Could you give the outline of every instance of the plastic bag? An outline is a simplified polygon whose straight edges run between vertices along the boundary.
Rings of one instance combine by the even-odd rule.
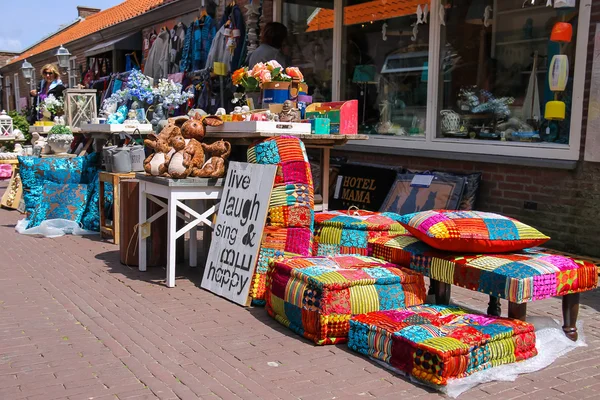
[[[27,219],[22,219],[16,223],[15,230],[20,234],[41,236],[49,238],[64,236],[65,234],[80,235],[94,235],[99,234],[99,232],[89,231],[81,228],[77,222],[64,219],[59,219],[45,220],[38,226],[33,228],[27,229],[29,222]]]

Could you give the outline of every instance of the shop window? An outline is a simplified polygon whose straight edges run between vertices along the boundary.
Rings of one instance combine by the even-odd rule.
[[[288,28],[288,38],[283,50],[288,66],[295,66],[300,68],[309,87],[309,94],[313,96],[313,102],[331,101],[332,96],[331,89],[332,84],[333,25],[318,16],[329,15],[333,22],[333,1],[300,1],[294,2],[284,2],[282,13],[282,23]]]
[[[78,83],[77,66],[76,57],[72,57],[69,59],[68,78],[68,82],[69,88],[76,88]]]
[[[425,5],[424,1],[390,2],[375,1],[349,1],[344,7],[342,40],[341,99],[359,99],[359,132],[379,136],[424,138],[427,118],[429,30],[428,20],[418,17],[416,11]]]
[[[493,141],[569,143],[576,41],[579,3],[576,9],[547,7],[545,1],[499,0],[447,0],[443,2],[445,9],[445,25],[440,28],[440,65],[437,137],[470,140],[476,139]]]

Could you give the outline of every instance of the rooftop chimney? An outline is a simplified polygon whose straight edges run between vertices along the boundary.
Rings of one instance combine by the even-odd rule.
[[[78,16],[82,18],[85,18],[101,11],[101,9],[83,6],[77,6]]]

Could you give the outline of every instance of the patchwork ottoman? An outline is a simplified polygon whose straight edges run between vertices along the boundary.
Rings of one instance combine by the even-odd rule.
[[[261,242],[257,267],[253,276],[249,294],[253,305],[264,305],[265,285],[268,263],[272,260],[280,260],[292,256],[307,256],[311,254],[312,250],[314,219],[314,192],[312,175],[304,144],[297,137],[289,136],[280,136],[263,140],[254,144],[248,148],[247,156],[249,162],[261,164],[276,164],[277,168],[274,184],[270,199],[265,230]]]
[[[347,341],[350,316],[373,311],[403,308],[423,303],[426,296],[424,282],[422,275],[386,262],[369,257],[359,256],[337,256],[308,258],[299,257],[272,262],[269,267],[266,286],[266,307],[269,314],[285,326],[320,345],[342,343]]]
[[[562,296],[564,325],[563,330],[570,339],[577,340],[576,323],[579,305],[579,292],[596,289],[598,282],[597,268],[590,262],[553,254],[548,254],[537,248],[512,253],[490,254],[453,254],[434,249],[414,237],[383,238],[375,240],[373,244],[373,256],[408,268],[431,278],[438,304],[448,304],[451,284],[490,295],[491,299],[487,314],[500,315],[499,298],[506,299],[509,303],[509,317],[525,320],[527,302],[558,296]]]
[[[429,305],[419,305],[403,310],[380,311],[353,316],[350,321],[349,341],[348,345],[350,349],[378,360],[427,384],[434,386],[445,386],[449,379],[465,377],[478,371],[503,364],[512,363],[525,360],[536,355],[534,326],[525,322],[512,319],[472,314],[457,307]]]
[[[398,221],[399,215],[392,213],[382,213],[366,211],[352,211],[348,212],[334,211],[315,213],[315,236],[313,248],[313,254],[319,256],[328,256],[342,254],[349,254],[370,255],[369,242],[380,237],[392,237],[409,233]]]

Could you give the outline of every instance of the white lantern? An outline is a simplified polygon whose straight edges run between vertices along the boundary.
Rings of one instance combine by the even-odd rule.
[[[55,55],[57,57],[59,66],[62,68],[68,68],[69,66],[69,60],[71,56],[71,53],[65,48],[61,45],[57,51]]]
[[[7,115],[6,111],[3,110],[0,114],[0,137],[4,138],[13,137],[13,121],[11,117]]]
[[[90,122],[97,117],[96,98],[96,89],[68,89],[64,91],[66,124],[72,128],[80,128],[81,124]]]

